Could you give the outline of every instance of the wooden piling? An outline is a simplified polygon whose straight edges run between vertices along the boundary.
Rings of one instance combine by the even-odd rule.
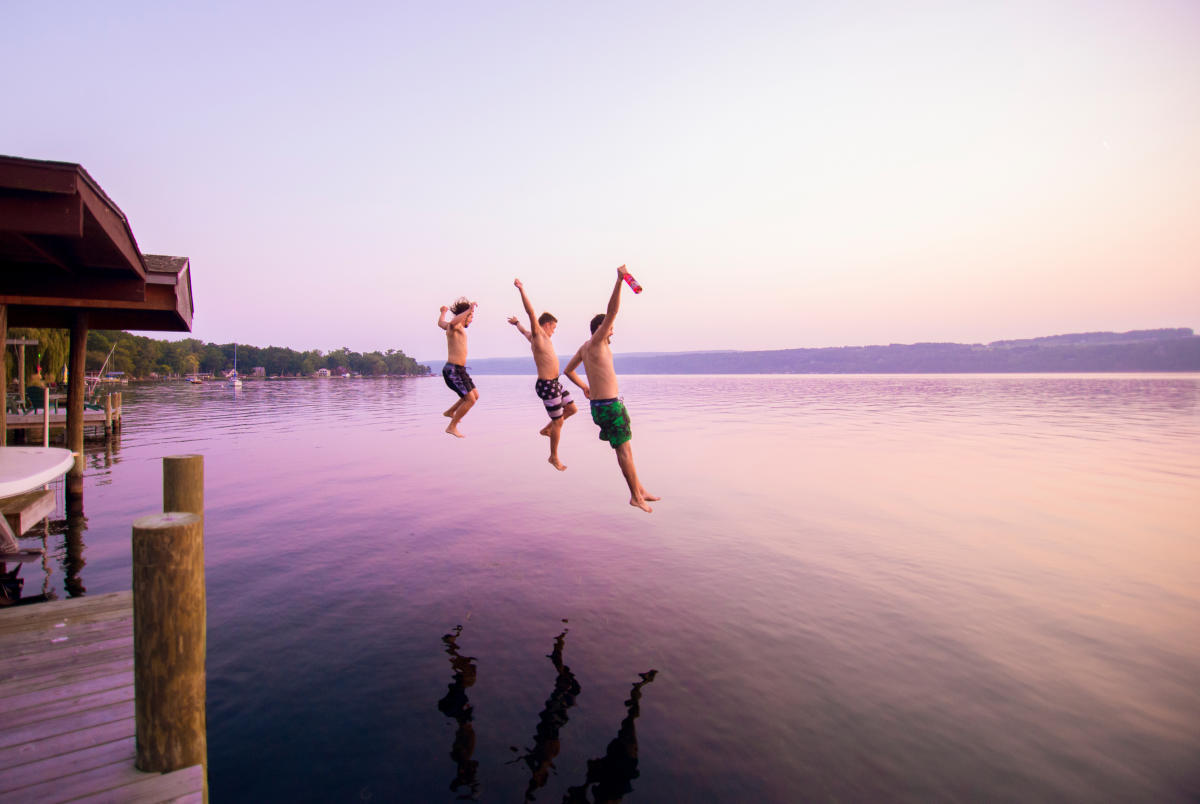
[[[7,445],[7,387],[8,383],[7,372],[7,361],[6,356],[0,362],[0,447]],[[6,350],[7,336],[7,304],[0,304],[0,343]]]
[[[50,393],[48,387],[43,387],[43,447],[49,447],[50,443]]]
[[[106,437],[112,434],[113,421],[112,394],[110,393],[105,396],[104,412],[105,416],[104,426],[104,430]]]
[[[165,456],[163,459],[163,512],[178,511],[204,515],[204,485],[203,454]]]
[[[206,608],[204,574],[203,517],[195,513],[167,512],[137,518],[132,526],[136,748],[136,767],[142,771],[167,772],[199,764],[206,766]]]
[[[70,339],[66,429],[67,448],[76,454],[76,464],[68,473],[68,477],[82,479],[84,468],[84,405],[86,362],[86,347],[88,328],[88,313],[84,311],[76,311],[70,331]]]

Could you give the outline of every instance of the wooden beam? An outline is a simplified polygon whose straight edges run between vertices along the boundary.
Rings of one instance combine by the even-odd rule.
[[[0,361],[0,447],[6,446],[7,426],[7,362],[6,358]],[[7,315],[8,309],[7,304],[0,302],[0,342],[7,341]]]
[[[0,231],[4,231],[79,238],[83,236],[83,201],[79,195],[36,194],[32,193],[0,193]]]
[[[133,271],[143,282],[146,277],[146,268],[140,251],[124,216],[99,190],[86,182],[80,182],[80,194],[86,211],[122,258],[122,268]]]
[[[74,273],[71,267],[73,258],[62,246],[50,241],[47,237],[21,233],[17,232],[14,236],[33,252],[44,259],[48,263],[57,267],[69,273]]]
[[[146,282],[126,276],[119,278],[101,278],[93,274],[66,278],[59,272],[42,271],[40,275],[30,273],[14,276],[10,272],[0,283],[0,298],[6,303],[22,306],[90,306],[91,302],[117,302],[140,303],[146,301]]]
[[[75,465],[68,474],[81,480],[84,466],[83,455],[84,433],[84,409],[86,350],[88,327],[88,316],[86,312],[80,311],[75,314],[70,333],[67,420],[67,447],[77,455]]]
[[[0,158],[0,187],[46,193],[76,194],[79,165],[70,163],[31,164],[27,159],[16,162],[9,159]]]

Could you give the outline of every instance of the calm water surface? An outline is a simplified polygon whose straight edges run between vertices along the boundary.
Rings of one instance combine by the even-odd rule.
[[[82,535],[55,521],[48,577],[29,564],[25,591],[96,594],[130,587],[130,523],[161,505],[161,456],[197,452],[206,457],[210,785],[213,801],[501,801],[1096,800],[1195,801],[1200,789],[1200,375],[1006,376],[628,376],[621,383],[634,423],[634,454],[645,486],[664,498],[651,516],[632,509],[613,456],[585,414],[566,423],[561,451],[567,473],[551,469],[532,378],[480,376],[481,402],[464,420],[462,442],[441,433],[452,396],[439,379],[247,382],[239,393],[215,384],[130,387],[120,442],[89,446]]]

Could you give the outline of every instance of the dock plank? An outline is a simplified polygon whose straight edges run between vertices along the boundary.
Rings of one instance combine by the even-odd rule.
[[[13,709],[5,712],[4,721],[6,728],[14,728],[77,713],[134,700],[134,687],[132,677],[127,684],[84,694],[65,697],[52,702],[37,704],[18,709]]]
[[[0,797],[6,798],[12,792],[56,778],[62,773],[62,767],[67,766],[76,771],[83,771],[123,761],[133,764],[136,757],[136,744],[134,736],[70,752],[69,756],[59,755],[48,757],[6,769],[0,777]]]
[[[15,657],[0,663],[0,682],[17,679],[42,672],[47,668],[62,667],[74,667],[111,661],[122,656],[132,655],[133,636],[125,638],[111,639],[80,646],[65,645],[51,646],[43,653]]]
[[[0,610],[0,725],[0,799],[6,802],[123,802],[203,801],[204,769],[200,765],[166,774],[146,773],[136,770],[135,703],[131,591]]]
[[[165,774],[149,774],[133,771],[138,776],[129,784],[102,792],[75,798],[70,800],[79,804],[156,804],[160,802],[198,802],[203,800],[202,793],[204,774],[203,766],[198,765]]]
[[[75,624],[69,628],[64,624],[60,627],[54,627],[42,630],[30,630],[12,634],[0,635],[0,656],[8,657],[31,654],[43,651],[47,648],[78,646],[92,643],[106,639],[120,638],[132,633],[132,618]]]
[[[23,743],[40,741],[82,729],[134,717],[134,702],[131,700],[75,712],[68,715],[50,718],[22,726],[0,730],[0,749]]]
[[[133,735],[135,731],[135,722],[132,716],[125,720],[108,723],[18,745],[0,748],[0,772],[34,761],[50,757],[69,755],[72,752],[115,741]]]
[[[103,802],[157,802],[168,801],[193,792],[202,786],[202,767],[198,766],[164,774],[142,772],[135,769],[131,761],[120,761],[53,778],[38,784],[30,785],[6,794],[6,800],[52,803],[74,801]]]
[[[132,616],[132,592],[126,591],[41,603],[34,605],[0,609],[0,636],[26,631],[52,627],[58,622],[73,623],[89,622]]]
[[[60,671],[56,668],[50,668],[41,673],[24,676],[0,684],[0,712],[5,711],[7,699],[37,691],[51,689],[60,685],[69,685],[90,680],[96,678],[128,672],[132,678],[133,668],[133,657],[120,657],[113,661],[64,668]]]
[[[118,665],[116,670],[83,678],[65,679],[50,675],[44,677],[58,683],[46,684],[13,692],[0,687],[0,711],[9,712],[16,712],[29,707],[53,705],[60,701],[134,684],[132,662],[126,667]]]

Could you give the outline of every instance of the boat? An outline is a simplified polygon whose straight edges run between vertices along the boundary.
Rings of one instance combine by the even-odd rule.
[[[191,384],[204,384],[197,374],[194,373],[187,378],[187,382]]]
[[[234,347],[234,365],[228,376],[227,384],[232,388],[241,388],[243,384],[237,373],[237,347],[235,342]]]

